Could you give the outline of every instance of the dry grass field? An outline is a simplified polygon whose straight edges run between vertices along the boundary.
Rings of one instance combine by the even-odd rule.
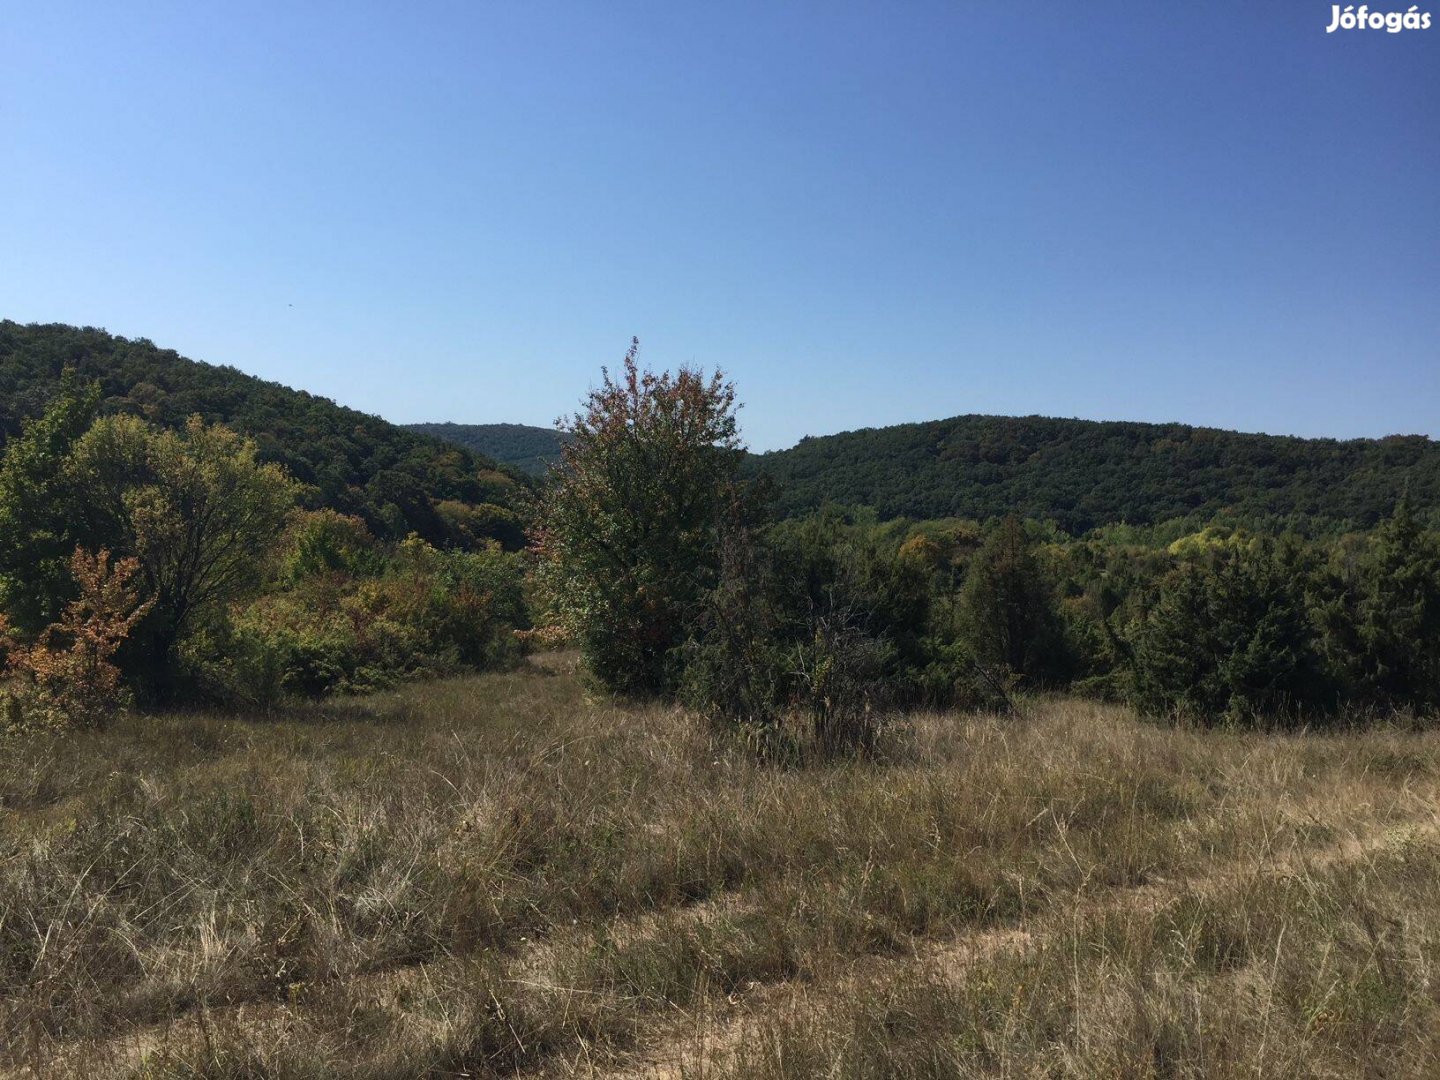
[[[515,673],[444,682],[274,717],[132,716],[111,730],[0,745],[0,1072],[31,1077],[362,1077],[567,1076],[757,1077],[1438,1076],[1440,1061],[1440,734],[1390,728],[1322,735],[1177,730],[1141,722],[1123,709],[1065,698],[1028,701],[1023,716],[916,715],[891,727],[880,761],[768,764],[674,709],[619,706],[587,697],[567,655],[550,655]]]

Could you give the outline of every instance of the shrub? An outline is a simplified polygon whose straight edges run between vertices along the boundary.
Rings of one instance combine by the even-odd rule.
[[[676,687],[681,666],[675,654],[692,634],[698,606],[718,575],[720,531],[739,464],[734,388],[717,372],[708,381],[699,370],[682,368],[674,375],[639,371],[634,341],[618,381],[603,371],[603,382],[569,424],[570,440],[539,509],[534,536],[540,580],[554,616],[572,631],[592,674],[608,689],[628,693],[669,692]]]
[[[1220,720],[1248,722],[1269,717],[1296,717],[1302,711],[1333,706],[1335,698],[1318,656],[1316,634],[1307,610],[1305,587],[1309,572],[1298,544],[1263,540],[1246,547],[1216,546],[1204,561],[1181,565],[1164,584],[1158,602],[1145,619],[1134,650],[1132,700],[1142,710],[1212,722]]]
[[[702,604],[692,639],[686,646],[681,690],[684,701],[712,721],[732,725],[760,740],[768,740],[778,727],[793,694],[794,657],[787,634],[785,614],[777,608],[775,582],[768,550],[741,529],[727,529],[721,545],[721,567],[718,583]]]
[[[476,552],[440,551],[414,536],[386,554],[367,545],[368,533],[355,537],[359,550],[372,553],[360,562],[377,570],[373,577],[328,568],[326,560],[311,562],[312,571],[240,608],[197,641],[191,659],[197,678],[211,698],[265,707],[288,695],[314,697],[333,692],[365,692],[419,676],[504,668],[519,658],[523,645],[513,631],[529,626],[521,590],[521,557],[501,551],[497,545]],[[299,535],[332,534],[337,521],[306,519]]]
[[[4,617],[0,614],[0,642],[4,642],[4,670],[0,688],[0,711],[10,729],[103,727],[130,699],[121,682],[121,672],[111,659],[152,605],[151,601],[141,602],[130,582],[139,567],[135,558],[112,561],[105,549],[93,555],[77,548],[70,561],[70,571],[79,595],[66,605],[61,617],[28,646],[11,640]]]
[[[892,658],[893,646],[868,634],[841,618],[821,618],[816,621],[811,640],[797,650],[797,678],[799,703],[809,719],[812,737],[820,751],[827,753],[872,749],[883,724],[890,690],[883,675]]]
[[[1356,626],[1358,641],[1358,680],[1360,692],[1377,701],[1430,713],[1440,710],[1440,545],[1420,528],[1407,498],[1401,500],[1391,518],[1378,529],[1359,566],[1361,584]]]

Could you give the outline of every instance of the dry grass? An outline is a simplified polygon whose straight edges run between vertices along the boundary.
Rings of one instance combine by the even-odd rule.
[[[788,769],[764,764],[675,711],[587,701],[563,655],[539,670],[434,684],[279,718],[133,717],[111,731],[8,743],[0,783],[0,1068],[32,1076],[426,1076],[606,1073],[751,1076],[1431,1075],[1440,1024],[1440,850],[1435,841],[1440,735],[1389,730],[1329,736],[1177,731],[1141,724],[1121,709],[1065,699],[1033,702],[1025,721],[978,715],[913,717],[891,733],[886,760]]]

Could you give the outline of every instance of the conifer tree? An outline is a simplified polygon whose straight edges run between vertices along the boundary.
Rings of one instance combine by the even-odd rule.
[[[1399,501],[1391,518],[1382,525],[1360,567],[1361,591],[1357,625],[1362,654],[1360,676],[1363,688],[1380,700],[1426,712],[1440,708],[1440,552],[1434,539],[1421,528],[1407,495]]]
[[[1316,631],[1310,620],[1305,589],[1309,571],[1302,549],[1296,543],[1256,540],[1248,547],[1218,547],[1203,561],[1184,565],[1169,579],[1145,621],[1135,650],[1134,701],[1145,711],[1209,721],[1291,716],[1334,704],[1317,652]]]
[[[1066,642],[1054,595],[1022,522],[1014,515],[1006,517],[985,541],[971,563],[961,595],[961,610],[970,644],[979,663],[1043,683],[1063,678],[1068,664]]]

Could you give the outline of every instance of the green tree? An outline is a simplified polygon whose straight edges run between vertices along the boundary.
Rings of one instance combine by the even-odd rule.
[[[1063,679],[1069,666],[1065,637],[1054,594],[1023,523],[1014,515],[1006,517],[990,534],[972,560],[960,598],[961,616],[966,636],[976,658],[981,664],[1044,683]]]
[[[78,500],[64,466],[75,443],[94,422],[99,393],[98,384],[84,384],[69,370],[65,372],[58,394],[42,416],[25,424],[20,436],[9,443],[0,462],[0,607],[18,630],[33,635],[56,620],[76,594],[70,563],[77,547],[98,548],[95,537],[80,534],[74,512]]]
[[[126,646],[125,658],[148,692],[163,694],[171,689],[180,639],[208,614],[215,613],[260,580],[267,553],[281,531],[295,499],[295,485],[278,465],[257,463],[255,444],[224,427],[207,425],[193,417],[182,432],[158,430],[131,416],[102,417],[76,442],[64,465],[65,486],[75,500],[69,512],[81,533],[104,538],[112,550],[138,559],[142,595],[153,606]]]
[[[1359,566],[1361,585],[1357,627],[1360,646],[1360,680],[1361,690],[1381,700],[1430,712],[1440,707],[1440,551],[1433,537],[1420,527],[1408,497],[1400,499],[1391,518],[1382,524]]]
[[[1169,578],[1143,624],[1134,652],[1133,700],[1140,709],[1157,714],[1180,715],[1203,721],[1287,718],[1335,704],[1319,655],[1317,633],[1307,606],[1307,585],[1312,573],[1305,552],[1294,542],[1265,539],[1244,547],[1216,547],[1205,560],[1184,564]]]
[[[623,692],[650,693],[674,688],[679,672],[675,653],[688,637],[700,602],[716,581],[719,565],[719,536],[740,461],[734,387],[718,372],[708,379],[698,370],[687,368],[659,375],[638,369],[636,340],[627,354],[618,380],[604,370],[602,384],[565,428],[572,437],[541,501],[533,536],[540,562],[540,577],[556,617],[576,636],[590,670],[606,687]]]

